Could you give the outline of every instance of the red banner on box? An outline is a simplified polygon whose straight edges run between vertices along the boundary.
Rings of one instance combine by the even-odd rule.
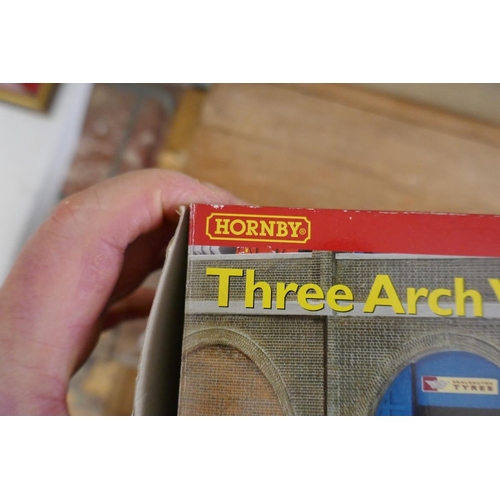
[[[271,246],[277,249],[328,250],[340,252],[360,252],[500,257],[500,216],[490,215],[439,214],[423,213],[359,211],[230,206],[192,205],[191,210],[191,222],[190,244],[214,246],[244,246],[267,249]]]

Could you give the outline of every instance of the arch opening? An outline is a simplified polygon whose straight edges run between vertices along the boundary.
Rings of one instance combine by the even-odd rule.
[[[500,397],[499,393],[500,367],[495,363],[478,354],[459,350],[448,350],[429,354],[409,362],[397,375],[382,396],[375,411],[375,415],[386,416],[483,415],[500,415]]]

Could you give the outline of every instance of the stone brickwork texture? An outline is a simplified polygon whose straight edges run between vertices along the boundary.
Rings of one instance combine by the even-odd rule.
[[[191,393],[192,384],[197,385],[199,380],[206,378],[206,373],[191,365],[191,356],[198,345],[209,345],[210,336],[217,338],[216,345],[229,345],[240,350],[252,360],[257,366],[261,367],[279,399],[290,404],[284,403],[283,413],[290,413],[298,415],[315,415],[324,413],[324,320],[320,318],[278,316],[192,315],[185,320],[185,350],[182,376],[187,380],[186,385],[181,385],[181,399],[180,414],[183,414],[183,398]],[[195,342],[192,349],[186,349],[190,336],[200,332],[207,332],[203,344]],[[234,388],[234,393],[229,384],[225,392],[218,395],[221,399],[237,397],[239,386]],[[225,330],[226,334],[224,340],[212,330],[215,328]],[[252,380],[246,380],[246,384],[252,384]]]
[[[315,283],[327,286],[329,275],[327,270],[331,268],[331,254],[327,252],[312,252],[314,258],[309,257],[290,259],[283,258],[277,259],[241,259],[235,260],[224,258],[208,262],[203,260],[190,260],[188,264],[188,271],[190,285],[188,298],[195,300],[216,301],[218,294],[218,276],[206,277],[206,267],[225,268],[239,268],[255,270],[255,282],[264,281],[270,284],[274,290],[277,282],[289,282],[293,281],[301,285],[308,283]],[[231,278],[230,300],[244,300],[245,290],[245,278]],[[255,300],[262,300],[262,291],[258,288],[255,292]],[[295,300],[294,295],[290,295],[290,300]]]
[[[203,373],[204,376],[193,379],[189,387],[189,391],[184,393],[180,411],[180,415],[252,415],[256,413],[270,415],[282,415],[283,413],[277,397],[270,383],[251,360],[235,348],[222,345],[202,347],[192,352],[189,358],[189,369],[196,373]],[[221,398],[224,393],[227,397]]]
[[[448,350],[462,350],[480,355],[500,366],[500,320],[463,318],[373,317],[349,317],[338,315],[328,320],[328,369],[328,413],[334,415],[373,414],[385,390],[402,369],[412,362],[430,353]],[[500,277],[500,259],[407,259],[401,260],[337,260],[335,281],[345,284],[351,288],[356,301],[364,302],[377,274],[389,274],[400,298],[404,303],[407,287],[446,288],[454,289],[454,277],[465,277],[466,288],[479,290],[485,302],[493,302],[497,300],[486,278]],[[439,301],[443,304],[454,299],[444,297]]]
[[[459,350],[478,354],[500,366],[500,319],[390,316],[386,317],[347,316],[341,314],[326,316],[236,315],[230,314],[191,314],[186,317],[181,392],[181,414],[188,414],[194,408],[202,414],[222,414],[229,409],[244,408],[245,414],[276,414],[275,407],[277,400],[283,414],[302,415],[366,415],[374,413],[384,392],[400,371],[412,362],[431,353],[448,350]],[[312,258],[248,259],[190,260],[188,273],[187,300],[217,300],[217,283],[205,276],[205,267],[234,267],[256,270],[256,278],[274,284],[278,281],[321,284],[325,288],[339,282],[352,288],[356,302],[365,301],[376,274],[389,274],[403,303],[407,287],[453,288],[453,277],[465,277],[466,288],[474,288],[482,293],[484,301],[495,302],[496,298],[488,286],[487,278],[500,276],[500,259],[424,259],[352,260],[336,259],[332,252],[313,252]],[[239,278],[231,287],[231,300],[244,300],[244,279]],[[241,359],[242,368],[229,368],[228,355],[234,364]],[[255,406],[248,405],[247,394],[253,394]],[[225,368],[217,369],[220,359]],[[258,397],[254,389],[261,387]],[[262,376],[270,385],[263,384]]]
[[[337,260],[336,278],[337,282],[346,284],[353,292],[355,301],[364,302],[367,297],[376,274],[388,274],[401,300],[406,302],[406,287],[412,287],[418,288],[425,287],[430,289],[443,288],[454,289],[454,277],[464,277],[466,288],[479,290],[485,301],[497,301],[492,289],[488,284],[486,277],[500,277],[500,259],[454,258],[453,259],[371,260]],[[445,303],[450,300],[444,296],[441,300]]]

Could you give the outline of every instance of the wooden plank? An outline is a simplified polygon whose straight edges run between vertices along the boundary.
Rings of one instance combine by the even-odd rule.
[[[135,386],[135,381],[137,377],[137,367],[130,367],[119,364],[118,370],[113,380],[113,389],[104,403],[104,415],[111,416],[132,416]]]
[[[425,106],[446,110],[456,116],[461,116],[500,126],[500,85],[495,83],[379,83],[363,83],[355,85],[366,89],[370,92],[383,94]]]
[[[334,101],[369,112],[384,115],[397,120],[454,135],[497,147],[500,147],[500,126],[482,121],[464,117],[444,110],[444,109],[416,103],[402,98],[397,98],[376,92],[372,92],[348,85],[334,84],[309,84],[280,84],[278,86],[309,95],[315,96],[327,100]]]
[[[497,193],[500,188],[500,149],[492,146],[324,99],[271,85],[218,85],[213,87],[202,113],[202,125],[196,134],[185,171],[190,174],[223,185],[255,203],[376,209],[458,211],[500,213],[500,204]]]
[[[203,105],[207,95],[206,91],[199,89],[188,89],[183,94],[180,101],[179,106],[175,114],[173,123],[171,129],[167,135],[163,146],[157,157],[157,167],[162,168],[181,171],[185,164],[187,157],[187,150],[191,143],[195,132],[198,126]]]

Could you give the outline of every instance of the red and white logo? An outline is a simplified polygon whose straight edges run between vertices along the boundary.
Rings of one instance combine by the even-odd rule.
[[[425,392],[438,392],[443,389],[448,385],[448,382],[444,380],[440,380],[437,376],[422,376],[422,390]]]

